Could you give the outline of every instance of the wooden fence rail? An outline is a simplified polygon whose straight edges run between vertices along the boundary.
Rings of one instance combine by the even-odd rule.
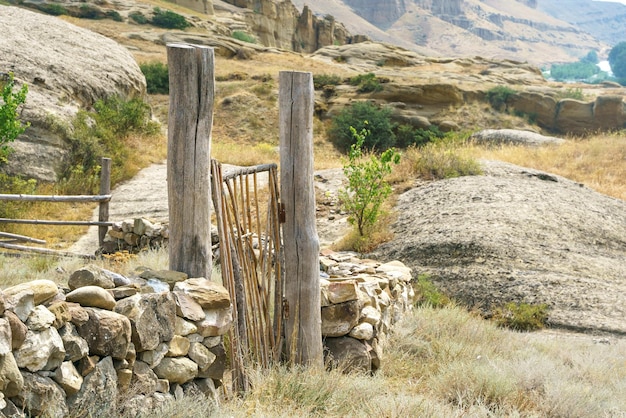
[[[110,193],[111,169],[111,158],[102,158],[101,163],[101,169],[100,190],[98,195],[36,195],[14,194],[0,194],[0,201],[29,202],[50,202],[73,203],[82,203],[99,202],[99,216],[98,221],[73,221],[22,219],[0,218],[0,223],[46,225],[99,226],[99,244],[102,245],[108,229],[114,223],[109,221],[109,203],[112,197]],[[4,238],[6,240],[0,241],[0,248],[35,252],[45,254],[51,254],[70,255],[71,253],[52,250],[35,247],[30,247],[12,244],[15,242],[28,242],[41,244],[45,244],[45,241],[20,235],[0,232],[0,239]]]

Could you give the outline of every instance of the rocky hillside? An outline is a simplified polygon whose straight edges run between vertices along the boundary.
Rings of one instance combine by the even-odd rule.
[[[537,65],[554,62],[576,60],[591,50],[604,51],[608,45],[596,39],[609,40],[605,37],[595,37],[586,32],[591,26],[579,27],[569,22],[577,21],[559,17],[561,13],[567,14],[574,10],[577,17],[588,15],[586,6],[596,2],[580,0],[568,8],[560,1],[538,2],[534,0],[514,1],[484,0],[444,0],[440,1],[424,0],[387,0],[377,1],[345,0],[338,2],[331,0],[319,0],[309,5],[315,13],[322,14],[331,13],[353,33],[363,33],[375,40],[390,42],[419,51],[431,50],[446,56],[472,56],[477,55],[493,58],[527,61]],[[311,3],[304,0],[293,0],[298,7]],[[614,25],[618,26],[625,19],[615,16]],[[596,28],[600,30],[599,21],[595,21]],[[554,15],[545,13],[549,9]]]

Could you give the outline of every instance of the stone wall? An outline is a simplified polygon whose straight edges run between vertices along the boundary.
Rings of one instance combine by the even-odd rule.
[[[119,407],[132,415],[190,391],[214,397],[216,388],[221,385],[226,359],[222,336],[228,331],[232,321],[229,295],[224,287],[202,278],[190,278],[179,272],[144,270],[136,277],[130,278],[93,266],[87,266],[69,276],[68,288],[61,288],[49,280],[38,280],[17,285],[0,291],[0,416],[86,416],[96,411],[111,414]]]
[[[328,364],[369,372],[377,371],[382,365],[383,350],[387,336],[393,324],[399,320],[405,312],[413,307],[414,293],[411,283],[411,269],[396,260],[385,264],[372,260],[361,260],[353,253],[342,252],[338,253],[324,249],[320,258],[321,276],[322,334],[324,341],[326,360]]]

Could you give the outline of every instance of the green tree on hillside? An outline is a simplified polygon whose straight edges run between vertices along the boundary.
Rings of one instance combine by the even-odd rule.
[[[612,71],[616,77],[621,78],[626,78],[626,42],[620,42],[612,48],[609,54],[608,59]]]
[[[5,161],[12,148],[6,144],[14,141],[17,137],[25,131],[29,124],[21,122],[18,115],[17,108],[25,102],[28,88],[25,83],[19,91],[14,92],[13,89],[15,84],[13,73],[8,74],[0,74],[0,90],[1,94],[0,101],[0,162]]]

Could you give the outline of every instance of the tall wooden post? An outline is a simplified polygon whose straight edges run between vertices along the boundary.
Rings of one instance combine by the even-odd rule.
[[[210,229],[210,153],[214,98],[214,48],[191,45],[169,44],[167,48],[170,100],[168,127],[168,154],[167,165],[168,203],[170,220],[169,255],[169,269],[187,273],[191,277],[200,277],[211,278],[212,260]]]
[[[99,195],[108,195],[111,191],[111,159],[103,157],[101,160],[100,186]],[[99,222],[108,222],[109,218],[109,201],[99,203]],[[99,245],[102,246],[108,230],[108,226],[98,226]]]
[[[323,367],[323,358],[321,323],[319,263],[319,242],[316,228],[313,159],[313,124],[314,94],[312,74],[303,72],[281,71],[279,77],[279,101],[281,202],[284,208],[285,220],[283,232],[285,267],[285,314],[287,352],[291,363]]]

